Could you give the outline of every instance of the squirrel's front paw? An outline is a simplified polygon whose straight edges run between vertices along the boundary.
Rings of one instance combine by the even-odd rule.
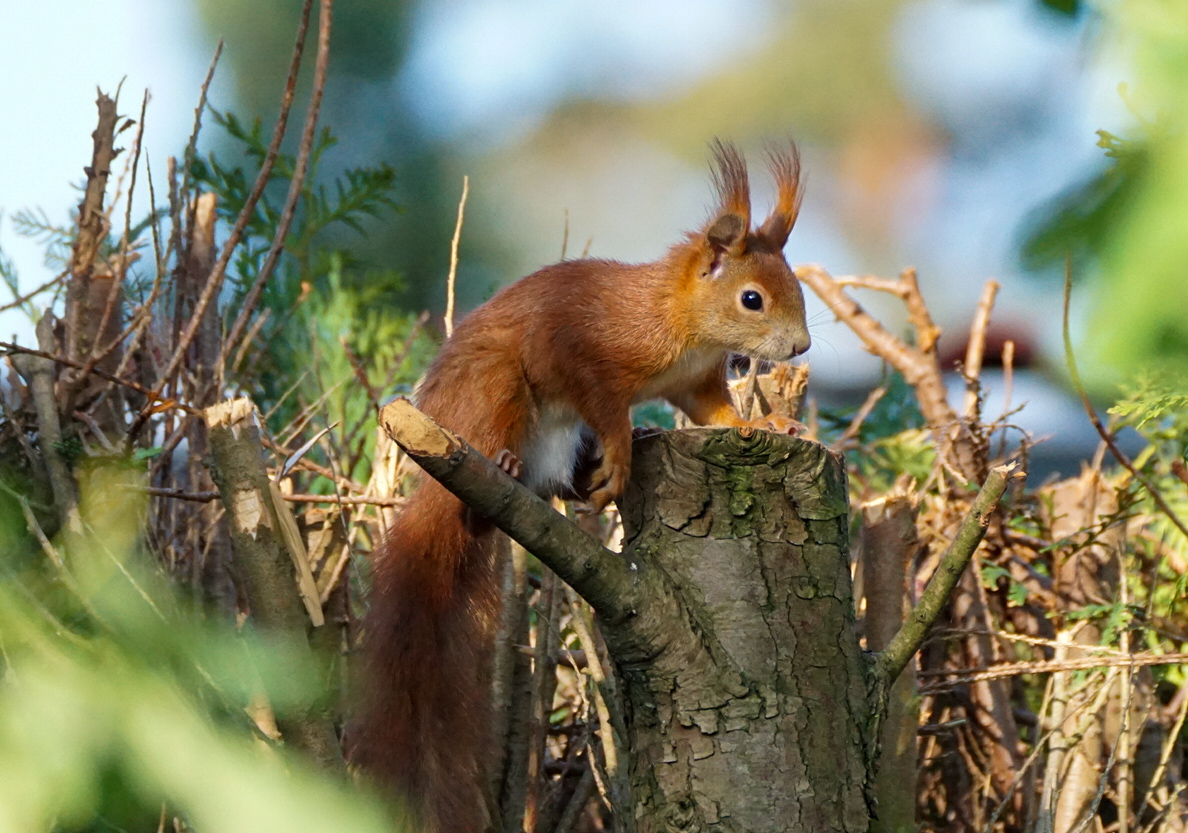
[[[493,462],[508,475],[517,480],[521,479],[522,471],[522,461],[513,453],[507,449],[501,449],[495,456]]]
[[[787,417],[774,413],[751,420],[748,425],[752,427],[795,436],[805,430],[806,426],[802,423]]]
[[[629,470],[628,466],[613,463],[605,458],[603,462],[595,472],[591,481],[593,488],[588,501],[591,511],[595,513],[600,512],[611,502],[622,494],[629,476]]]

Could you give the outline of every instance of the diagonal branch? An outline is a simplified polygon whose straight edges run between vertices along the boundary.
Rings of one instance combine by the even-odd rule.
[[[387,433],[413,460],[451,492],[530,551],[589,602],[602,619],[619,622],[635,608],[634,576],[622,557],[605,548],[456,435],[416,409],[408,399],[401,396],[379,409],[379,421]]]
[[[914,389],[922,412],[938,444],[938,451],[942,462],[951,456],[962,478],[975,482],[981,480],[984,463],[960,417],[949,403],[936,349],[940,331],[929,315],[919,288],[915,271],[907,268],[897,282],[866,278],[835,278],[818,265],[799,265],[795,271],[797,278],[812,289],[840,319],[860,338],[867,350],[895,368]],[[861,307],[845,290],[845,286],[858,286],[890,292],[903,300],[916,337],[916,345],[910,345],[893,334]]]
[[[278,262],[291,226],[309,169],[317,121],[327,76],[332,15],[332,0],[320,0],[318,49],[310,98],[290,185],[273,240],[264,262],[243,301],[239,313],[226,338],[218,366],[223,367],[227,357],[242,337],[262,295],[266,283]],[[303,21],[308,19],[311,0],[306,0]],[[286,87],[286,101],[291,100],[292,88]]]
[[[1063,313],[1063,336],[1065,351],[1071,382],[1082,403],[1093,426],[1114,457],[1145,489],[1159,508],[1185,537],[1188,538],[1188,528],[1164,498],[1158,489],[1137,469],[1129,458],[1118,446],[1110,432],[1103,425],[1094,408],[1082,383],[1075,360],[1069,328],[1069,311],[1071,292],[1071,258],[1066,258]]]
[[[882,652],[877,655],[876,670],[888,687],[894,682],[923,643],[930,629],[945,606],[953,590],[985,534],[995,508],[1005,489],[1014,467],[1014,463],[993,468],[970,508],[954,539],[947,549],[926,588],[904,624]]]
[[[271,141],[254,184],[209,276],[189,322],[155,388],[127,433],[134,438],[146,423],[158,398],[178,370],[203,321],[206,309],[218,294],[226,270],[270,178],[286,128],[307,31],[312,0],[305,0],[280,110]]]

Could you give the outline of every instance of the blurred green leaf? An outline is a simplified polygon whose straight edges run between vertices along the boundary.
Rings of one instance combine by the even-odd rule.
[[[322,694],[318,665],[298,643],[194,619],[176,599],[166,579],[139,545],[144,501],[133,499],[142,475],[133,467],[94,468],[84,475],[80,508],[85,534],[71,538],[64,562],[77,598],[46,593],[36,571],[8,558],[0,564],[5,574],[0,586],[0,767],[0,833],[157,828],[159,817],[177,815],[203,833],[262,831],[392,831],[392,820],[354,786],[334,781],[252,731],[244,706],[265,692],[275,711],[306,710]]]

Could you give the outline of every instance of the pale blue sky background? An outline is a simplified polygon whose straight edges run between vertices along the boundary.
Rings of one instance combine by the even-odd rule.
[[[145,131],[145,149],[152,161],[156,188],[165,180],[165,159],[186,145],[198,92],[210,59],[192,33],[196,25],[188,3],[135,0],[39,0],[35,2],[0,0],[0,77],[7,79],[0,87],[0,195],[0,247],[15,264],[24,287],[31,288],[51,279],[54,273],[42,263],[42,246],[13,233],[10,216],[21,208],[42,208],[52,221],[66,223],[80,196],[72,186],[84,181],[83,166],[90,163],[97,85],[111,96],[123,78],[119,112],[137,117],[145,88],[151,93]],[[0,333],[6,339],[15,331],[31,333],[24,316],[16,311],[0,314]]]

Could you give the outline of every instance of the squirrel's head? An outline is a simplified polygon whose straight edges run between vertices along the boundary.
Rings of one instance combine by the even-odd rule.
[[[699,337],[714,341],[729,350],[764,359],[782,362],[805,352],[810,347],[802,289],[783,254],[783,249],[797,216],[802,196],[799,155],[795,146],[770,150],[767,158],[777,186],[777,201],[768,217],[756,228],[751,228],[749,185],[745,160],[733,145],[716,140],[713,146],[715,161],[714,182],[719,198],[715,214],[703,230],[691,237],[698,250],[694,295]]]

